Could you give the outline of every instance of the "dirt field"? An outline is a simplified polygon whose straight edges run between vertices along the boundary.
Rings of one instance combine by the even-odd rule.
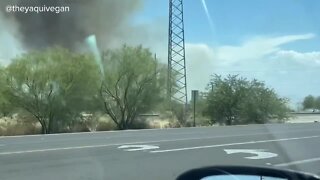
[[[303,123],[316,122],[314,121],[320,122],[320,114],[294,114],[294,117],[292,118],[288,121],[286,122],[289,123]]]

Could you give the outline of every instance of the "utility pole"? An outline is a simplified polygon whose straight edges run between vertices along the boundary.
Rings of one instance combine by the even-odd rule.
[[[196,105],[197,97],[199,93],[199,91],[197,90],[192,90],[192,94],[193,104],[193,126],[196,127]]]
[[[174,101],[180,103],[184,105],[184,120],[186,120],[187,105],[188,101],[187,96],[187,90],[186,71],[185,48],[184,28],[183,7],[183,0],[169,0],[169,26],[168,49],[168,67],[167,92],[168,98],[171,102]]]

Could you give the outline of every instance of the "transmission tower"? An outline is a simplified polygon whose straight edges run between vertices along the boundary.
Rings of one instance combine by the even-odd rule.
[[[171,101],[176,101],[185,105],[184,112],[186,112],[187,102],[187,91],[186,72],[185,49],[184,30],[183,7],[183,0],[169,0],[169,28],[168,51],[168,95]]]

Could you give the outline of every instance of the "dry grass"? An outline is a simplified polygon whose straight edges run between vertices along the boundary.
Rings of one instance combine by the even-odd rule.
[[[96,131],[107,131],[114,130],[116,129],[116,125],[112,122],[108,121],[100,121],[97,126]]]
[[[22,115],[17,115],[12,118],[0,118],[0,136],[26,135],[37,134],[41,134],[41,127],[37,121],[33,117],[29,115],[24,114]],[[99,115],[99,114],[95,116],[84,121],[79,122],[71,127],[70,127],[64,131],[63,130],[59,133],[66,132],[64,133],[73,132],[80,132],[101,131],[105,131],[116,130],[117,128],[116,124],[109,117],[105,115]],[[167,116],[161,116],[159,117],[153,117],[142,119],[137,120],[132,128],[135,129],[146,129],[150,128],[157,129],[170,128],[174,128],[181,127],[178,121],[174,118]]]
[[[5,119],[2,118],[0,124],[0,136],[5,136],[22,135],[41,134],[41,128],[40,128],[33,123],[17,121],[12,119],[7,118]]]

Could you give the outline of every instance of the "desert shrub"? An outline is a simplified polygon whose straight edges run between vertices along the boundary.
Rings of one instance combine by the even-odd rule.
[[[113,122],[107,121],[103,121],[99,122],[97,126],[96,131],[106,131],[115,130],[116,128],[115,124]]]

